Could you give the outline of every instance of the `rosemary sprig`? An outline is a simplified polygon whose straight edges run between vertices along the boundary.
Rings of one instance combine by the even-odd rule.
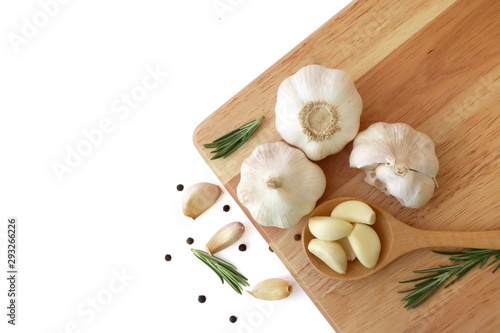
[[[251,136],[256,130],[264,118],[263,116],[246,124],[224,135],[210,143],[202,145],[206,148],[214,148],[216,149],[210,152],[215,154],[211,159],[225,158],[231,154],[244,144]]]
[[[488,266],[498,263],[491,273],[493,273],[500,268],[500,250],[478,249],[467,248],[460,251],[454,251],[450,252],[442,251],[432,251],[438,254],[452,256],[448,259],[456,264],[452,265],[442,266],[435,268],[414,271],[414,273],[421,274],[429,274],[413,279],[399,282],[401,283],[410,283],[420,281],[419,283],[415,284],[413,288],[401,291],[399,293],[411,292],[401,300],[406,302],[405,308],[409,309],[418,307],[422,304],[444,285],[444,288],[447,288],[462,278],[465,274],[478,265],[480,270],[487,263],[491,256],[496,257]],[[446,282],[452,277],[455,278],[448,283]]]
[[[204,251],[195,249],[191,249],[195,256],[198,258],[214,271],[219,277],[222,283],[227,282],[237,293],[242,294],[243,286],[249,286],[248,279],[236,270],[238,269],[233,265],[227,262],[222,259],[215,256],[211,255]]]

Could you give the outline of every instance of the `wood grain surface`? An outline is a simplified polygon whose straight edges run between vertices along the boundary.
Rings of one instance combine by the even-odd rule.
[[[364,173],[349,167],[348,159],[353,144],[348,145],[339,153],[317,162],[327,175],[327,189],[318,204],[331,198],[345,196],[361,198],[378,205],[408,225],[431,230],[475,231],[500,230],[500,1],[496,0],[415,0],[374,0],[370,1],[355,1],[327,22],[202,122],[193,133],[194,145],[229,193],[237,200],[236,191],[241,163],[258,144],[282,140],[274,127],[274,107],[279,83],[303,66],[314,63],[345,70],[353,77],[364,104],[360,131],[375,122],[403,122],[430,136],[435,143],[440,166],[437,178],[439,186],[430,202],[420,209],[403,208],[394,197],[388,197],[364,182]],[[428,249],[418,250],[402,256],[383,270],[368,278],[355,281],[337,281],[322,276],[309,264],[299,241],[295,241],[293,236],[301,232],[305,218],[295,227],[285,230],[257,225],[243,206],[249,218],[335,330],[340,333],[355,332],[500,332],[500,273],[491,274],[491,267],[473,270],[458,283],[435,294],[427,303],[414,310],[406,310],[397,291],[405,288],[397,282],[415,277],[411,271],[447,264],[447,258],[433,253]],[[201,146],[263,114],[266,118],[251,139],[235,153],[226,159],[212,161],[210,152]]]

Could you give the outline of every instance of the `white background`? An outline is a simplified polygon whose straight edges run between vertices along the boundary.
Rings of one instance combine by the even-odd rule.
[[[301,331],[330,332],[334,331],[289,274],[226,192],[211,209],[194,222],[183,216],[180,207],[182,193],[175,190],[178,183],[188,186],[201,181],[218,182],[196,151],[192,141],[193,131],[200,122],[345,6],[349,1],[314,0],[306,1],[222,0],[225,10],[216,11],[213,0],[177,1],[18,0],[1,2],[0,7],[0,221],[1,277],[6,273],[6,224],[8,216],[17,216],[19,222],[17,327],[7,324],[7,281],[3,277],[0,284],[1,332],[270,332]],[[291,281],[295,290],[289,298],[276,302],[258,302],[248,294],[238,295],[191,254],[190,247],[203,249],[206,242],[220,226],[236,220],[245,223],[246,231],[241,241],[249,246],[246,252],[239,252],[236,244],[219,255],[236,264],[252,285],[265,278],[283,277]],[[69,151],[79,149],[87,155],[79,159],[68,157]],[[142,101],[126,105],[123,99],[132,94]],[[207,295],[207,302],[201,305],[197,300],[199,294]],[[85,133],[93,133],[94,144],[89,145]],[[192,246],[185,244],[187,236],[196,239]],[[226,203],[232,208],[227,214],[221,210]],[[169,263],[163,259],[167,252],[174,258]],[[239,317],[235,324],[228,322],[231,315]],[[151,71],[160,72],[154,81]]]

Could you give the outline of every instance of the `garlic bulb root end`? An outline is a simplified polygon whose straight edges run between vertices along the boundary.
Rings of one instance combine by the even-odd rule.
[[[436,177],[439,167],[439,162],[435,152],[434,144],[430,137],[403,123],[389,123],[379,122],[371,125],[365,130],[359,133],[354,140],[353,147],[349,160],[350,166],[364,170],[366,174],[365,181],[388,195],[395,196],[402,205],[411,208],[419,208],[426,204],[431,198],[437,185]]]
[[[363,105],[362,100],[351,77],[344,70],[327,68],[321,65],[313,64],[302,67],[294,74],[282,81],[278,89],[275,110],[276,117],[275,122],[277,130],[285,141],[292,145],[296,146],[304,152],[310,160],[317,161],[342,150],[358,133]]]
[[[310,161],[301,150],[290,146],[284,142],[278,142],[261,144],[243,161],[240,171],[240,181],[237,187],[237,197],[241,204],[247,209],[254,220],[261,225],[282,228],[289,228],[297,224],[302,218],[313,210],[317,201],[325,191],[326,185],[326,177],[322,169],[316,164]]]

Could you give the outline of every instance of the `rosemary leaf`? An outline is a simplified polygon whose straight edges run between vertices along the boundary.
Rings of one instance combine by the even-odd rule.
[[[472,249],[470,248],[459,251],[433,251],[434,253],[451,256],[448,259],[456,264],[445,266],[441,266],[434,268],[413,271],[417,274],[429,274],[401,282],[399,283],[410,283],[420,281],[411,288],[397,293],[410,293],[400,300],[407,302],[405,308],[409,309],[418,307],[426,301],[437,291],[442,287],[447,288],[456,282],[477,265],[480,269],[487,264],[488,260],[493,256],[495,258],[488,266],[498,263],[493,272],[500,268],[500,250],[480,249]],[[445,283],[453,276],[455,277],[447,284]]]
[[[195,256],[203,262],[215,272],[220,278],[222,283],[227,282],[237,293],[242,294],[243,286],[249,286],[247,278],[237,271],[237,268],[233,265],[227,262],[222,259],[215,256],[211,255],[204,251],[195,249],[191,249]]]
[[[218,276],[221,280],[221,283],[224,283],[224,278],[223,274],[220,273],[215,266],[210,263],[206,263],[208,267],[214,271]]]
[[[264,118],[263,116],[246,124],[222,136],[210,143],[202,145],[206,148],[211,149],[216,148],[210,152],[215,154],[211,159],[225,158],[231,154],[243,145],[253,134],[257,129]]]
[[[490,266],[494,264],[500,260],[500,255],[495,256],[497,257],[487,266]],[[500,264],[498,264],[496,268],[493,270],[493,274],[500,266]]]

